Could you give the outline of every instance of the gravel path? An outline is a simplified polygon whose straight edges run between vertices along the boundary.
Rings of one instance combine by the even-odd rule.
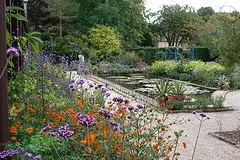
[[[226,102],[232,106],[236,110],[232,111],[222,112],[218,112],[206,113],[210,118],[210,120],[205,121],[202,126],[198,143],[194,158],[194,160],[240,160],[240,149],[236,147],[218,139],[208,134],[209,132],[228,131],[235,130],[240,122],[240,91],[233,91],[226,94]],[[199,124],[199,120],[191,113],[178,113],[171,115],[170,119],[182,121],[171,126],[172,131],[184,130],[183,135],[181,141],[187,142],[187,150],[180,150],[181,155],[178,160],[191,160],[193,150],[198,130]],[[111,97],[112,97],[121,95],[113,91]],[[132,102],[135,103],[137,102]]]

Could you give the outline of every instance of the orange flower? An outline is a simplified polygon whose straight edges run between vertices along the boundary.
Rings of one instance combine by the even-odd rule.
[[[167,157],[165,157],[164,160],[170,160],[169,156]]]
[[[65,113],[66,112],[62,111],[60,113],[61,116],[65,115]]]
[[[67,110],[70,114],[74,114],[75,116],[75,112],[76,113],[74,109],[70,108],[67,109]]]
[[[91,117],[89,118],[95,118],[94,114],[90,112],[88,112],[87,115]]]
[[[92,151],[93,150],[89,147],[87,147],[86,150],[87,153],[91,153]]]
[[[187,147],[187,143],[186,142],[182,142],[184,149],[188,148]]]
[[[40,103],[41,102],[39,98],[37,96],[35,99],[36,102]]]
[[[77,101],[77,105],[81,108],[83,108],[83,104],[81,100],[79,98]]]
[[[125,111],[124,110],[121,106],[118,110],[119,115],[120,114],[124,114]]]
[[[102,134],[103,138],[106,138],[107,136],[107,132],[106,128],[103,128],[102,130]]]
[[[92,107],[95,111],[96,110],[98,109],[96,105],[94,103]]]
[[[46,122],[46,118],[42,119],[42,122],[45,123]]]
[[[17,131],[17,128],[14,126],[13,125],[10,129],[10,133],[14,133],[14,135]]]
[[[158,144],[154,144],[153,147],[157,152],[158,150]]]
[[[17,106],[19,103],[19,101],[16,101],[12,103],[14,104],[12,105]]]
[[[18,109],[15,109],[14,108],[13,113],[18,114],[19,112],[19,110]]]
[[[168,146],[168,150],[171,152],[172,151],[172,147],[170,146]]]
[[[16,137],[14,136],[12,136],[11,139],[12,141],[16,141]]]
[[[163,127],[161,127],[161,131],[165,131],[166,129]]]
[[[30,127],[26,129],[26,131],[29,135],[30,134],[33,132],[33,128],[31,127]]]
[[[20,126],[20,122],[18,120],[16,123],[15,121],[15,126],[18,127]]]
[[[132,158],[134,158],[134,154],[132,154],[128,155]]]
[[[32,107],[28,107],[27,110],[33,113],[37,113],[36,112]]]
[[[60,121],[62,118],[60,114],[55,114],[55,118]]]
[[[89,144],[93,143],[96,136],[96,134],[94,133],[89,133],[91,134],[87,134],[84,139],[80,141],[82,144]]]

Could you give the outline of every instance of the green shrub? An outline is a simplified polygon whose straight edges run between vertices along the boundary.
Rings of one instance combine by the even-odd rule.
[[[90,29],[89,34],[89,41],[90,43],[96,51],[98,55],[99,58],[104,58],[108,55],[110,55],[113,51],[121,49],[120,48],[121,44],[120,37],[116,30],[114,28],[106,26],[101,25],[97,25],[96,27]]]
[[[186,63],[183,65],[183,72],[191,74],[194,69],[205,65],[205,63],[201,61],[190,61]]]
[[[153,63],[152,66],[152,73],[158,75],[164,75],[171,74],[171,72],[175,72],[176,73],[179,67],[179,64],[177,62],[171,61],[157,61]]]
[[[240,87],[240,66],[236,66],[234,70],[232,72],[230,76],[231,76],[230,81],[231,87],[236,88],[234,89],[239,89]]]

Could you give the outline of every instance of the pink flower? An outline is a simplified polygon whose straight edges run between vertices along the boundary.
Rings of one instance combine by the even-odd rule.
[[[10,48],[8,48],[7,52],[10,56],[11,55],[18,57],[19,55],[18,50],[16,48],[12,47]]]

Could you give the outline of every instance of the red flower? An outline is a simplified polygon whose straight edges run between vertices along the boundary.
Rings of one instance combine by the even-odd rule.
[[[161,102],[160,106],[162,107],[160,108],[164,108],[166,105],[166,103],[165,102]]]
[[[174,100],[174,97],[173,96],[169,96],[168,99],[169,100]]]
[[[186,142],[182,142],[184,149],[188,148],[187,147],[187,143]]]

